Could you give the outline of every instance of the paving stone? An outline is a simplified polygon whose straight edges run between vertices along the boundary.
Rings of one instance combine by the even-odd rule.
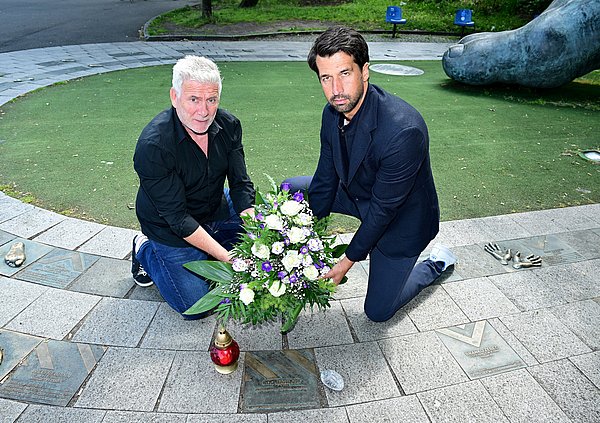
[[[600,351],[596,351],[591,353],[572,357],[569,358],[575,365],[591,382],[595,384],[598,389],[600,389]]]
[[[576,274],[575,282],[581,294],[581,299],[600,297],[600,283],[598,283],[598,270],[600,267],[600,259],[595,259],[575,264],[575,276]]]
[[[0,276],[0,292],[2,292],[2,301],[0,301],[0,326],[4,326],[18,314],[22,311],[49,288]]]
[[[170,351],[145,349],[113,348],[108,349],[94,371],[73,407],[136,411],[153,411],[174,358],[175,353]]]
[[[579,212],[583,214],[593,221],[597,223],[596,227],[600,226],[600,204],[590,204],[576,207],[572,207],[575,213]]]
[[[375,423],[389,423],[393,422],[412,423],[430,422],[416,395],[410,395],[401,397],[361,404],[351,405],[346,407],[350,423],[362,423],[366,422]]]
[[[0,275],[11,276],[33,263],[41,257],[53,250],[53,247],[48,246],[21,238],[16,238],[9,243],[7,243],[0,247],[0,256],[2,259],[0,262]],[[4,258],[11,248],[16,242],[23,242],[25,251],[26,259],[24,263],[19,267],[10,267],[4,262]]]
[[[241,324],[234,321],[229,321],[226,326],[229,333],[238,343],[242,351],[273,350],[281,350],[283,345],[282,336],[280,332],[281,326],[281,321],[265,323],[255,326],[250,324],[246,325]]]
[[[590,352],[589,348],[570,331],[548,309],[543,309],[535,311],[527,312],[516,315],[505,316],[500,319],[507,327],[541,363]]]
[[[244,354],[241,354],[237,370],[227,375],[220,374],[215,369],[208,352],[177,352],[164,388],[158,410],[162,412],[209,413],[236,413],[238,405],[240,386],[244,365]]]
[[[67,218],[33,239],[36,241],[62,248],[73,250],[80,246],[93,236],[106,227],[93,222],[89,222],[71,218]]]
[[[15,234],[23,238],[30,238],[50,228],[66,218],[66,217],[53,212],[38,208],[34,208],[0,224],[0,228]]]
[[[325,388],[328,403],[330,407],[380,400],[399,396],[400,392],[394,380],[385,358],[377,344],[373,342],[352,344],[342,346],[319,348],[314,349],[319,371],[330,369],[339,373],[344,378],[344,387],[340,392]]]
[[[16,235],[11,234],[11,233],[0,230],[0,246],[1,246],[11,241],[16,238]]]
[[[23,280],[57,288],[65,288],[97,261],[101,257],[57,248],[56,248],[15,275],[16,278]]]
[[[353,343],[353,339],[344,314],[341,305],[338,301],[332,301],[330,308],[325,311],[317,311],[316,307],[313,314],[306,310],[300,314],[298,321],[294,329],[287,334],[289,348],[296,349],[349,344]],[[314,329],[318,327],[318,332]]]
[[[343,408],[331,408],[329,409],[308,410],[283,412],[275,413],[270,413],[268,416],[269,423],[307,422],[316,423],[348,423],[349,421],[345,411]]]
[[[517,222],[517,223],[525,228],[533,235],[543,235],[564,232],[568,229],[561,224],[561,219],[557,219],[557,216],[550,216],[544,209],[539,211],[528,212],[511,214],[511,218]]]
[[[133,347],[137,346],[155,314],[159,303],[134,300],[128,300],[109,298],[103,298],[87,317],[73,338],[73,341],[97,344]]]
[[[554,284],[559,284],[562,294],[567,302],[590,299],[600,295],[600,285],[598,282],[597,268],[592,267],[594,263],[600,265],[600,260],[594,260],[583,262],[536,269],[532,271],[535,275],[549,283]]]
[[[104,352],[104,347],[50,340],[40,343],[35,349],[0,386],[0,396],[16,400],[60,406],[66,406],[90,373]]]
[[[78,251],[109,257],[123,259],[131,254],[133,237],[140,232],[129,229],[119,228],[109,226],[103,229],[89,240],[79,247]]]
[[[131,289],[135,283],[132,277],[131,270],[131,263],[127,261],[110,258],[102,257],[97,261],[70,286],[69,289],[76,291],[105,296],[109,296],[123,298]]]
[[[502,411],[495,402],[479,381],[470,382],[432,390],[427,392],[418,393],[417,395],[430,418],[434,421],[453,422],[460,423],[464,422],[466,417],[470,421],[480,423],[488,422],[493,423],[504,422],[508,422]]]
[[[19,215],[34,209],[34,205],[27,204],[6,195],[2,195],[0,198],[0,222],[4,222],[9,220]]]
[[[333,296],[336,300],[360,297],[365,297],[367,291],[368,281],[368,274],[361,265],[353,265],[346,275],[348,278],[347,282],[338,286]]]
[[[593,230],[584,230],[582,231],[576,231],[557,234],[556,237],[574,249],[578,253],[586,259],[593,259],[600,258],[600,235]]]
[[[2,364],[0,368],[0,381],[31,352],[42,340],[42,338],[34,337],[32,336],[0,329],[0,344],[3,354]]]
[[[488,376],[524,367],[525,363],[510,347],[486,321],[479,321],[474,323],[436,330],[438,336],[468,376],[472,379]]]
[[[267,423],[267,414],[190,414],[186,423]]]
[[[460,247],[456,247],[452,249],[454,253],[458,258],[455,268],[464,279],[476,278],[481,277],[515,271],[509,266],[503,266],[489,254],[483,250],[483,245],[469,245]]]
[[[506,240],[528,237],[532,235],[527,229],[528,228],[522,226],[511,217],[513,215],[502,215],[500,216],[490,216],[481,218],[482,223],[486,226],[486,231],[490,234],[491,238],[484,243],[493,242],[497,243]]]
[[[2,423],[11,423],[17,420],[20,414],[24,411],[27,406],[27,404],[17,402],[0,398],[0,414]]]
[[[163,413],[136,412],[120,411],[107,411],[102,423],[186,423],[187,417],[185,414]]]
[[[169,349],[174,350],[187,350],[208,351],[213,338],[216,324],[216,318],[214,315],[198,320],[189,320],[183,319],[179,313],[175,311],[166,303],[161,303],[156,314],[144,336],[141,344],[141,348]],[[238,339],[234,338],[239,343]]]
[[[556,222],[568,231],[586,230],[587,229],[598,227],[598,223],[575,208],[571,207],[566,207],[562,208],[558,208],[539,211],[539,216],[534,217],[540,217],[547,220]]]
[[[482,379],[481,381],[494,400],[500,407],[510,421],[516,423],[520,422],[525,423],[544,422],[562,422],[567,423],[571,421],[545,391],[526,370],[522,369]]]
[[[489,242],[488,240],[492,239],[492,234],[488,231],[485,223],[480,219],[466,219],[464,220],[456,220],[443,222],[440,229],[441,234],[440,237],[439,242],[449,247],[463,246],[466,245]]]
[[[594,350],[600,350],[600,305],[592,300],[586,300],[567,304],[562,306],[555,307],[551,309],[552,313],[569,329],[574,333],[587,345]]]
[[[509,330],[499,318],[488,319],[488,322],[497,332],[519,356],[527,365],[527,366],[531,366],[539,364],[537,360]]]
[[[586,258],[556,235],[549,234],[502,242],[502,247],[506,248],[510,248],[513,252],[520,251],[523,258],[531,254],[542,257],[542,267],[560,265],[582,261]]]
[[[529,368],[528,370],[538,382],[573,422],[579,422],[584,423],[600,421],[600,392],[572,363],[567,360],[561,360],[552,362]]]
[[[135,285],[133,290],[127,298],[135,300],[143,300],[148,301],[165,302],[155,285],[154,284],[148,287],[142,287]]]
[[[18,420],[19,423],[46,423],[50,422],[63,423],[73,423],[77,422],[94,423],[101,423],[106,412],[102,410],[79,409],[33,404],[28,406]]]
[[[399,310],[392,318],[385,322],[374,322],[369,319],[364,312],[364,298],[354,298],[341,301],[342,306],[344,309],[349,322],[355,334],[360,342],[370,341],[409,334],[410,333],[416,333],[417,329],[408,316],[403,310]]]
[[[403,309],[409,316],[420,332],[438,328],[452,326],[469,322],[468,318],[460,309],[447,293],[441,286],[430,286],[421,291],[413,300],[406,305]]]
[[[378,341],[378,342],[388,362],[405,393],[409,394],[467,381],[468,378],[439,338],[432,332],[424,332]]]
[[[98,302],[100,299],[99,297],[51,288],[41,295],[6,326],[9,329],[38,336],[61,340],[83,319]]]
[[[476,321],[519,312],[518,308],[487,278],[475,278],[444,285],[445,290],[467,316],[472,321]]]

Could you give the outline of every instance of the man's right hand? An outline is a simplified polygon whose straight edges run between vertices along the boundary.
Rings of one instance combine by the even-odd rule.
[[[331,278],[334,284],[338,285],[355,262],[351,261],[347,257],[343,257],[329,272],[321,278]]]

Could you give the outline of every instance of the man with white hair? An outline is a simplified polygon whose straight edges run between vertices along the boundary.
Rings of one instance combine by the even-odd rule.
[[[135,282],[141,286],[149,286],[154,283],[167,303],[179,313],[183,313],[209,290],[208,283],[182,266],[186,263],[209,258],[227,262],[231,260],[229,252],[237,240],[241,229],[241,215],[254,212],[255,191],[246,169],[242,140],[242,127],[237,117],[218,107],[222,85],[219,71],[215,63],[205,57],[187,56],[175,63],[170,94],[172,107],[158,114],[143,130],[138,140],[133,160],[140,184],[136,200],[136,212],[143,235],[134,237],[132,256],[132,272]],[[181,314],[186,319],[203,317],[200,315],[188,316]]]

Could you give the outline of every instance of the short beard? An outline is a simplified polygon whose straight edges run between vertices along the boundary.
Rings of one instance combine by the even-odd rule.
[[[340,113],[346,113],[352,111],[356,107],[363,95],[364,91],[362,88],[355,98],[353,98],[347,95],[337,95],[330,97],[329,102],[334,109]],[[341,106],[335,104],[335,100],[342,98],[350,101],[345,105]]]

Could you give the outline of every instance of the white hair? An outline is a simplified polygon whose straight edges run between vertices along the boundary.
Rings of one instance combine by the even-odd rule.
[[[210,83],[218,85],[219,96],[220,96],[222,87],[220,72],[216,64],[211,60],[207,58],[198,56],[188,55],[177,61],[173,68],[172,86],[175,90],[178,96],[181,94],[181,89],[184,82],[190,80],[202,83]]]

